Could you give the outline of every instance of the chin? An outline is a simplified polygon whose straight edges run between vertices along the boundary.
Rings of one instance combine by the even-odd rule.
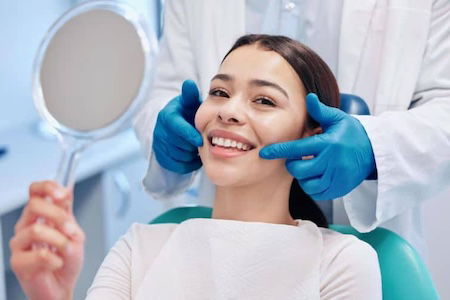
[[[237,168],[233,166],[219,166],[216,164],[204,164],[204,168],[207,176],[214,185],[223,187],[228,186],[238,186],[245,185],[248,179],[248,172],[243,173],[244,168],[241,167]]]

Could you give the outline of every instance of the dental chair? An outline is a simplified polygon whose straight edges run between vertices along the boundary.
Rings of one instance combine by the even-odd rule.
[[[405,240],[395,233],[383,228],[379,228],[367,233],[361,233],[350,226],[332,224],[328,227],[331,229],[344,234],[351,234],[371,245],[377,253],[381,272],[383,299],[388,300],[432,300],[439,299],[438,294],[430,275],[424,263],[419,255],[413,247]],[[185,207],[180,207],[169,210],[151,221],[150,224],[171,223],[180,223],[191,218],[211,218],[212,212],[212,208],[201,206],[189,206]],[[364,100],[357,96],[349,94],[341,94],[341,104],[340,109],[350,114],[369,115],[370,111]]]

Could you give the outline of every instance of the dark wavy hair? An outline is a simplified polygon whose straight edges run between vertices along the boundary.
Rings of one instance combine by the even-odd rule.
[[[240,47],[248,45],[255,45],[264,50],[276,52],[286,60],[295,71],[305,87],[306,93],[315,93],[323,104],[334,107],[339,107],[340,99],[338,84],[333,74],[325,62],[312,50],[301,43],[284,36],[280,36],[259,34],[249,34],[239,38],[225,56],[223,60],[233,51]],[[309,220],[321,227],[328,227],[328,223],[323,213],[312,198],[302,190],[302,189],[295,178],[291,185],[289,199],[289,210],[292,218],[297,219]],[[320,125],[308,115],[307,124],[308,128],[314,128]]]

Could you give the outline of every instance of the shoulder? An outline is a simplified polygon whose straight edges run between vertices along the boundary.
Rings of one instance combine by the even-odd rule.
[[[343,234],[339,232],[327,228],[323,228],[319,227],[323,239],[324,251],[329,255],[334,255],[339,253],[343,251],[346,252],[356,252],[365,254],[377,257],[374,249],[370,245],[363,241],[359,239],[355,236],[350,234]]]
[[[372,264],[378,266],[378,259],[376,251],[367,243],[350,234],[342,234],[333,230],[324,228],[319,228],[322,234],[323,241],[322,264],[322,268],[324,271],[330,268],[335,268],[339,266],[353,266],[359,268],[363,267],[367,263],[371,269]]]
[[[135,288],[139,287],[148,269],[159,255],[170,237],[171,237],[178,224],[154,224],[150,225],[146,224],[133,224],[122,239],[128,246],[131,277],[133,282],[132,286]],[[134,289],[133,293],[137,291]]]
[[[381,278],[377,254],[375,250],[370,245],[354,236],[346,234],[342,234],[329,229],[320,228],[323,239],[323,247],[321,265],[321,294],[324,299],[329,295],[342,295],[349,299],[358,299],[359,296],[365,295],[365,299],[381,299]]]
[[[117,242],[111,251],[116,252],[121,256],[128,257],[133,265],[143,267],[149,262],[151,263],[160,252],[162,248],[170,237],[175,228],[179,225],[175,224],[157,224],[151,225],[134,223],[129,229]]]
[[[177,225],[173,224],[148,225],[144,224],[133,224],[129,229],[126,234],[121,237],[111,249],[105,258],[96,275],[93,283],[88,292],[88,299],[109,299],[114,296],[116,298],[127,298],[131,295],[135,294],[145,274],[147,268],[153,261]]]

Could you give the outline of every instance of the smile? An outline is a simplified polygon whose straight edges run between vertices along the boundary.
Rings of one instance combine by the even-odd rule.
[[[210,144],[210,150],[213,155],[226,158],[234,157],[238,156],[243,155],[255,148],[255,146],[249,141],[243,137],[237,134],[228,131],[218,130],[212,130],[208,135],[208,140]]]
[[[251,147],[251,145],[241,143],[234,140],[221,138],[222,137],[212,137],[211,142],[212,145],[215,146],[219,146],[227,148],[234,148],[239,150],[248,151]]]

